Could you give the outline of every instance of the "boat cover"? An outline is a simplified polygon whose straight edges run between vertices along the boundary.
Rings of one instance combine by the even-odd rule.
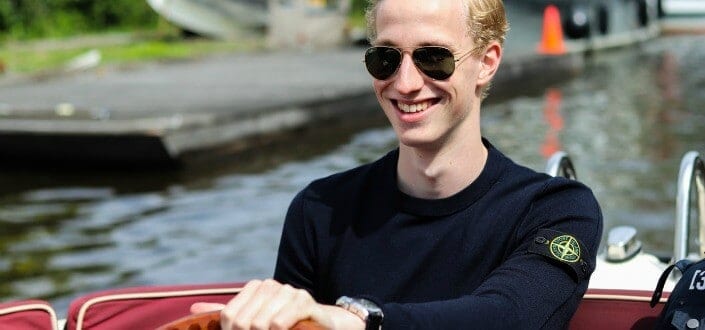
[[[7,330],[24,330],[28,329],[47,330],[57,330],[57,319],[55,311],[47,301],[41,300],[22,300],[12,302],[0,303],[0,329]]]
[[[135,287],[102,291],[79,297],[70,303],[66,325],[66,330],[109,329],[153,329],[174,320],[190,314],[190,306],[196,302],[204,302],[227,303],[240,290],[244,283],[223,283],[215,284]]]

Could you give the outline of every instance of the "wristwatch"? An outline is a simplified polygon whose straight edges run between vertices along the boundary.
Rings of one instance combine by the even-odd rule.
[[[365,330],[380,330],[384,316],[381,308],[371,301],[363,298],[354,298],[346,296],[342,296],[336,300],[336,305],[345,309],[353,313],[362,319],[366,324]]]

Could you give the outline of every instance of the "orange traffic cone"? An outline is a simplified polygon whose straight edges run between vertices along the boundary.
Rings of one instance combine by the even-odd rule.
[[[566,53],[566,47],[564,41],[560,15],[558,8],[554,5],[550,5],[545,8],[543,24],[542,39],[538,47],[538,53],[546,55],[561,55]]]

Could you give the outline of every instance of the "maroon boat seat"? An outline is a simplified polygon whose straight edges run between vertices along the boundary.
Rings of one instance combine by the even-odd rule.
[[[236,294],[240,291],[244,283],[224,283],[216,284],[135,287],[107,290],[88,294],[77,298],[72,301],[69,307],[66,323],[66,330],[111,329],[153,329],[162,325],[190,314],[190,306],[196,302],[207,302],[226,303]]]
[[[665,293],[658,304],[652,308],[650,302],[652,295],[652,291],[603,289],[589,289],[583,298],[576,313],[570,323],[569,330],[617,329],[653,329],[656,321],[668,298],[668,293]]]
[[[101,329],[153,329],[190,314],[190,307],[193,303],[202,301],[225,303],[241,290],[243,283],[209,284],[134,287],[101,291],[79,297],[72,301],[69,307],[66,323],[66,330]],[[656,308],[649,307],[652,291],[601,289],[588,289],[570,323],[569,330],[596,329],[652,329],[656,320],[664,306],[669,294],[665,292]],[[48,302],[41,300],[25,300],[16,302],[0,303],[0,329],[7,330],[24,329],[57,330],[57,321],[56,314]]]
[[[44,330],[57,330],[58,326],[56,313],[49,303],[43,300],[21,300],[19,301],[0,303],[0,329],[7,330],[25,330],[29,329]]]

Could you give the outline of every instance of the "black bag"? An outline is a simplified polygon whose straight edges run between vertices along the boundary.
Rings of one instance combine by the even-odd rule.
[[[705,330],[705,259],[695,262],[685,259],[677,262],[666,269],[659,279],[651,300],[651,307],[655,306],[661,297],[663,287],[667,278],[674,267],[679,269],[683,276],[676,284],[659,318],[656,329],[690,329]]]

